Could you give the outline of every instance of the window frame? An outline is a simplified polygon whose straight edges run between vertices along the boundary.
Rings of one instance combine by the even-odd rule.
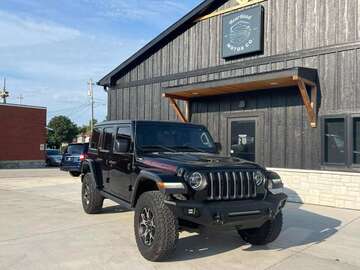
[[[118,132],[120,128],[124,128],[128,129],[131,140],[131,144],[133,141],[133,135],[132,126],[129,124],[123,124],[115,127],[115,132],[113,138],[113,144],[112,148],[113,154],[122,155],[126,155],[133,154],[133,150],[131,146],[130,147],[129,152],[123,153],[115,151],[115,141],[118,134]]]
[[[328,115],[321,117],[321,163],[323,166],[340,167],[349,167],[349,161],[348,154],[349,150],[348,143],[348,124],[347,115],[345,114],[340,114],[336,115]],[[343,119],[344,121],[344,132],[345,130],[344,138],[344,142],[345,158],[344,163],[336,163],[326,162],[325,159],[325,124],[327,120],[331,120],[332,119]]]
[[[113,148],[114,142],[114,133],[115,127],[113,126],[106,126],[101,129],[101,141],[100,146],[99,148],[100,152],[107,153],[111,153]],[[105,144],[105,130],[107,129],[112,129],[112,142],[111,149],[109,150],[104,148]]]
[[[321,163],[322,169],[327,169],[331,170],[335,169],[338,170],[353,171],[357,172],[360,171],[360,164],[355,164],[353,159],[354,139],[354,121],[356,118],[360,118],[360,113],[343,113],[339,114],[324,115],[320,117],[321,123],[321,129],[320,133],[321,139]],[[325,121],[329,119],[344,119],[344,126],[345,134],[344,138],[345,140],[344,144],[345,154],[345,162],[340,164],[334,163],[325,162]]]
[[[360,119],[360,114],[352,114],[350,115],[349,116],[349,135],[348,133],[349,141],[349,154],[348,152],[349,159],[351,162],[351,167],[356,169],[360,169],[360,164],[354,163],[354,158],[353,154],[354,148],[354,125],[355,119]]]
[[[88,150],[97,150],[97,149],[101,148],[102,138],[103,129],[99,127],[94,127],[93,132],[92,130],[91,138],[90,138]],[[97,142],[97,146],[96,148],[92,147],[93,138],[93,134],[95,129],[97,129],[99,132],[99,137]]]

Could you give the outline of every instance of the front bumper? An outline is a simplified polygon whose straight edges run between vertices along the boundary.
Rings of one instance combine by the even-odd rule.
[[[196,224],[208,227],[222,228],[226,229],[226,227],[236,227],[240,229],[257,228],[263,225],[267,221],[273,219],[284,206],[287,199],[287,194],[281,193],[276,195],[268,194],[266,200],[254,200],[209,202],[187,201],[166,201],[166,202],[178,218],[192,222]]]

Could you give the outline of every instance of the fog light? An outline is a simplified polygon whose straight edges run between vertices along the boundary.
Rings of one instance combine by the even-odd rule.
[[[185,214],[189,216],[196,217],[200,216],[199,210],[196,208],[186,208],[185,210]]]

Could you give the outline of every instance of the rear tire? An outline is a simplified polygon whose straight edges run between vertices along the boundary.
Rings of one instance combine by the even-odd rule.
[[[95,214],[100,212],[102,208],[104,198],[97,189],[95,181],[92,174],[91,173],[87,173],[86,175],[85,173],[82,183],[82,203],[84,211],[88,214]]]
[[[71,176],[75,177],[79,177],[81,173],[79,172],[73,172],[71,171],[69,172]]]
[[[174,252],[179,235],[178,230],[178,220],[174,214],[165,203],[166,196],[158,191],[150,191],[142,194],[138,200],[135,210],[134,225],[135,236],[138,248],[144,258],[150,261],[161,261],[167,258]]]
[[[243,239],[245,241],[253,245],[264,245],[272,242],[277,239],[277,238],[280,234],[282,229],[283,220],[283,216],[281,210],[274,219],[268,221],[263,225],[259,228],[242,230],[238,230],[238,232]]]

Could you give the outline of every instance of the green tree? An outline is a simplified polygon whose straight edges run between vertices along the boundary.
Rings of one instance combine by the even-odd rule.
[[[72,122],[68,117],[64,116],[56,116],[51,119],[48,125],[50,129],[48,132],[48,146],[50,147],[54,147],[59,148],[61,145],[61,143],[71,143],[78,133],[78,129],[77,125]]]
[[[91,121],[89,121],[89,122],[87,125],[83,125],[83,126],[79,128],[79,133],[82,134],[86,134],[91,132]],[[94,124],[95,126],[98,122],[95,118],[94,120]]]

